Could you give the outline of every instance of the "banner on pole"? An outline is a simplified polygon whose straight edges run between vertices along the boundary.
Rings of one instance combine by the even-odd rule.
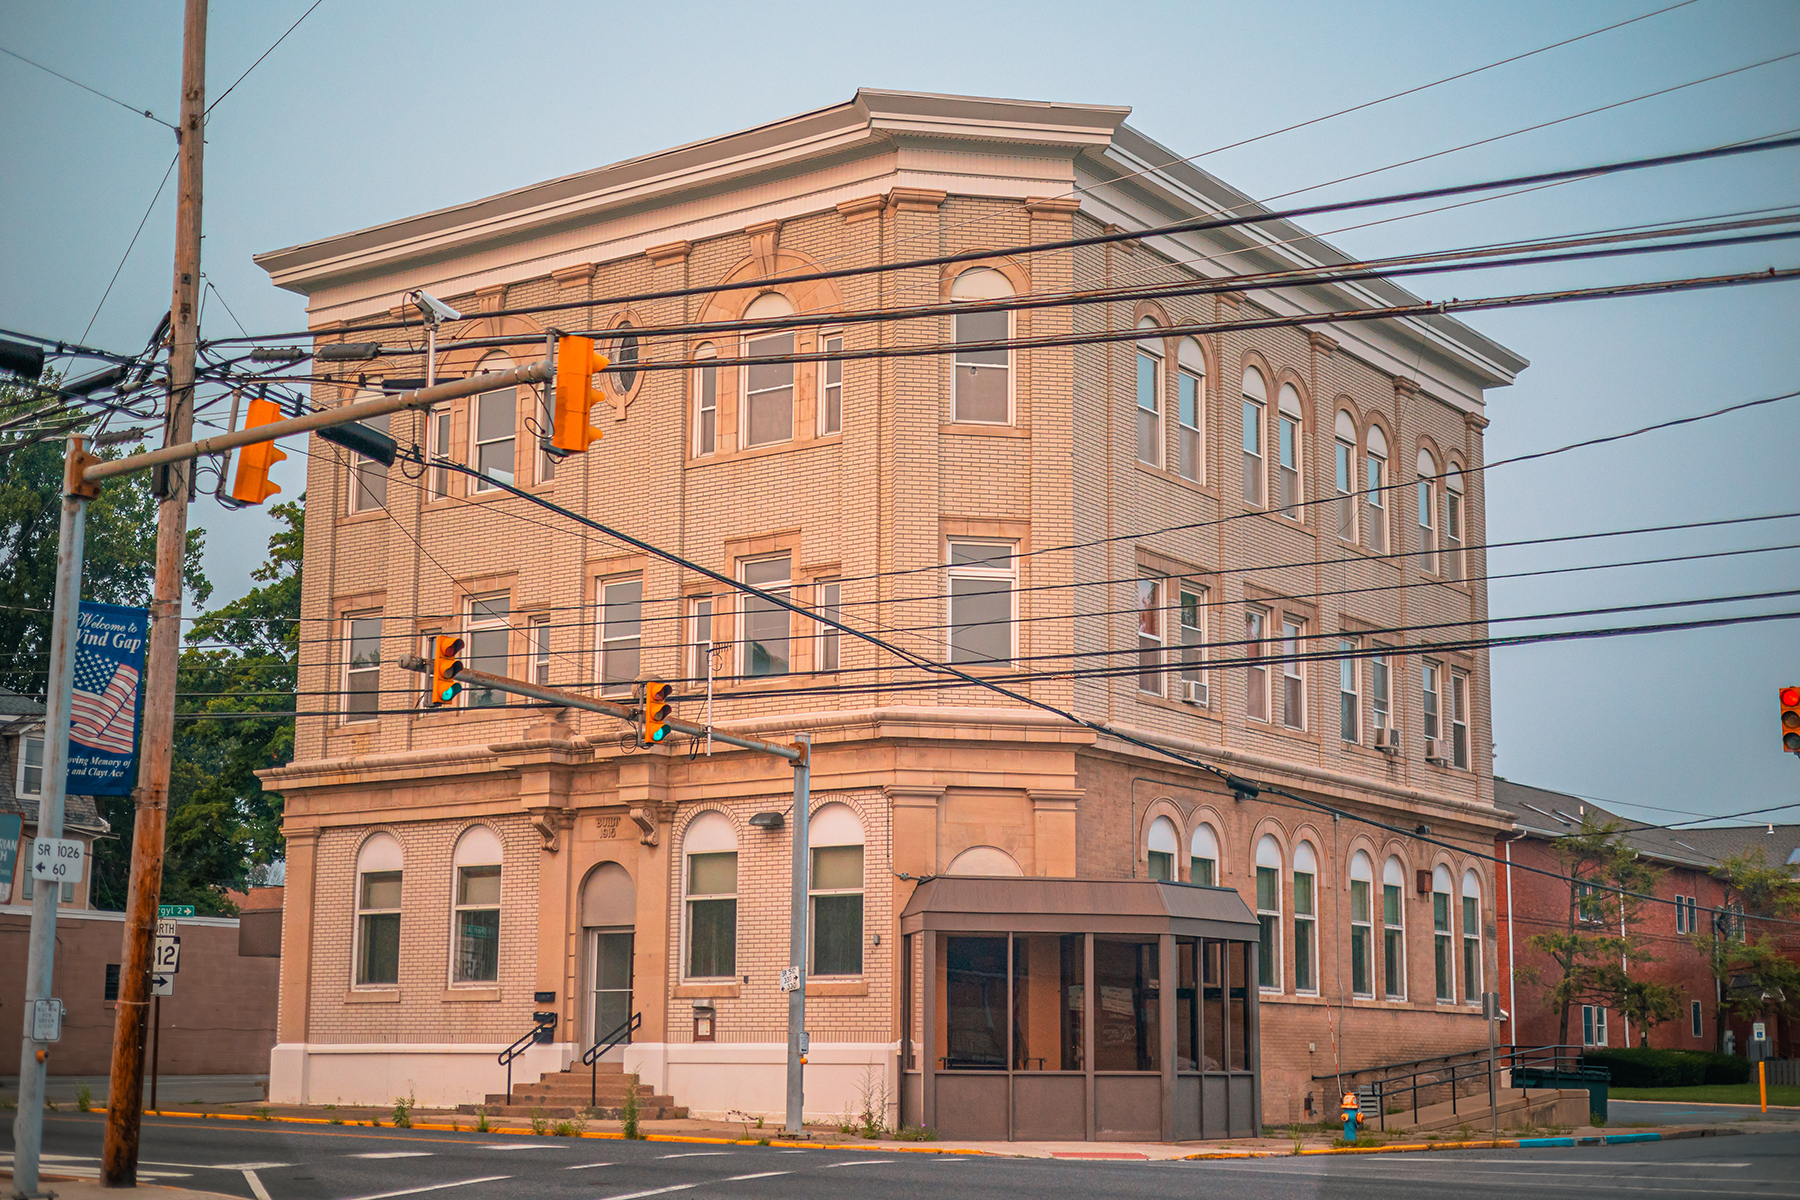
[[[66,791],[75,795],[128,795],[135,785],[137,737],[141,714],[141,685],[149,621],[148,610],[83,601],[80,605],[77,649],[73,679]]]

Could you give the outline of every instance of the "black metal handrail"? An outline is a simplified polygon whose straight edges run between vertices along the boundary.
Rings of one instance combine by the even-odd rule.
[[[590,1066],[590,1111],[597,1106],[597,1064],[601,1056],[621,1043],[629,1041],[631,1035],[641,1026],[642,1017],[641,1012],[635,1013],[587,1050],[582,1056],[581,1063]]]
[[[1473,1049],[1455,1054],[1314,1076],[1314,1080],[1339,1078],[1349,1080],[1359,1095],[1368,1097],[1376,1104],[1379,1128],[1384,1130],[1389,1098],[1410,1092],[1414,1125],[1419,1120],[1419,1089],[1448,1085],[1452,1115],[1457,1115],[1458,1084],[1491,1077],[1495,1072],[1522,1069],[1535,1069],[1561,1072],[1579,1069],[1583,1047],[1561,1044],[1531,1047],[1508,1045],[1496,1047],[1491,1058],[1486,1048]],[[1357,1077],[1369,1075],[1381,1076],[1358,1084]]]
[[[507,1069],[506,1093],[510,1102],[512,1087],[512,1062],[523,1054],[528,1046],[535,1044],[548,1044],[553,1041],[556,1022],[556,1014],[548,1012],[534,1014],[534,1025],[529,1031],[499,1054],[496,1060]]]

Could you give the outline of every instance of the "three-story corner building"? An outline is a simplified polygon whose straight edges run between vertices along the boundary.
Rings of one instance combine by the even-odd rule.
[[[464,377],[540,355],[546,330],[595,331],[617,366],[591,418],[606,436],[585,455],[555,460],[539,451],[545,399],[531,388],[499,389],[387,422],[390,434],[478,472],[381,470],[315,439],[308,468],[302,697],[295,762],[265,777],[286,800],[287,901],[272,1099],[470,1101],[502,1088],[495,1054],[552,1009],[560,1024],[515,1075],[558,1069],[635,1013],[625,1066],[696,1113],[782,1110],[790,834],[751,817],[792,812],[786,763],[685,740],[643,751],[619,721],[470,690],[451,708],[420,711],[420,679],[395,665],[437,631],[459,633],[474,667],[616,698],[641,679],[677,680],[682,718],[764,737],[813,736],[806,1111],[838,1114],[874,1085],[896,1120],[966,1137],[1191,1137],[1325,1112],[1334,1070],[1461,1049],[1485,1038],[1477,999],[1494,972],[1492,781],[1486,653],[1419,648],[1485,636],[1483,390],[1508,383],[1524,360],[1446,318],[1244,328],[1260,319],[1388,306],[1410,297],[1386,281],[1197,293],[1204,281],[1349,260],[1285,220],[1044,250],[1029,247],[1257,209],[1252,201],[1124,124],[1127,109],[862,90],[843,105],[257,258],[278,285],[306,294],[316,340],[424,346],[408,291],[422,287],[466,314],[438,330],[436,378]],[[951,663],[1092,725],[955,680],[532,505],[490,483],[501,480],[932,661]],[[426,366],[390,352],[313,396],[335,404]],[[1302,795],[1242,797],[1144,741]],[[1101,303],[1053,303],[1102,288]]]

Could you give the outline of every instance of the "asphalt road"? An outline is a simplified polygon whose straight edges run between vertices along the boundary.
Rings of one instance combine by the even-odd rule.
[[[774,1200],[854,1196],[861,1200],[914,1200],[926,1196],[1068,1198],[1204,1196],[1248,1200],[1307,1197],[1341,1200],[1442,1200],[1443,1196],[1530,1197],[1775,1197],[1800,1197],[1800,1134],[1787,1132],[1607,1147],[1530,1151],[1480,1151],[1179,1163],[1050,1161],[1033,1159],[498,1136],[151,1118],[144,1123],[140,1179],[260,1200],[510,1200],[521,1196],[600,1200],[630,1200],[667,1195],[687,1200]],[[97,1168],[102,1128],[99,1116],[46,1114],[46,1169],[90,1175]],[[10,1159],[10,1122],[0,1139]]]

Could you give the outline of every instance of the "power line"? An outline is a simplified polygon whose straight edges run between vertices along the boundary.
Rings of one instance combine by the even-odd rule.
[[[85,340],[95,323],[118,278],[159,199],[179,158],[179,151],[173,157],[156,191],[116,268],[102,297],[81,336]]]
[[[133,113],[151,120],[179,134],[177,127],[158,117],[149,109],[140,109],[37,61],[4,47],[0,47],[0,52],[39,69],[121,107]]]
[[[313,4],[306,9],[297,20],[230,85],[214,100],[208,106],[203,115],[203,119],[210,117],[210,113],[294,31],[324,0],[314,0]]]

